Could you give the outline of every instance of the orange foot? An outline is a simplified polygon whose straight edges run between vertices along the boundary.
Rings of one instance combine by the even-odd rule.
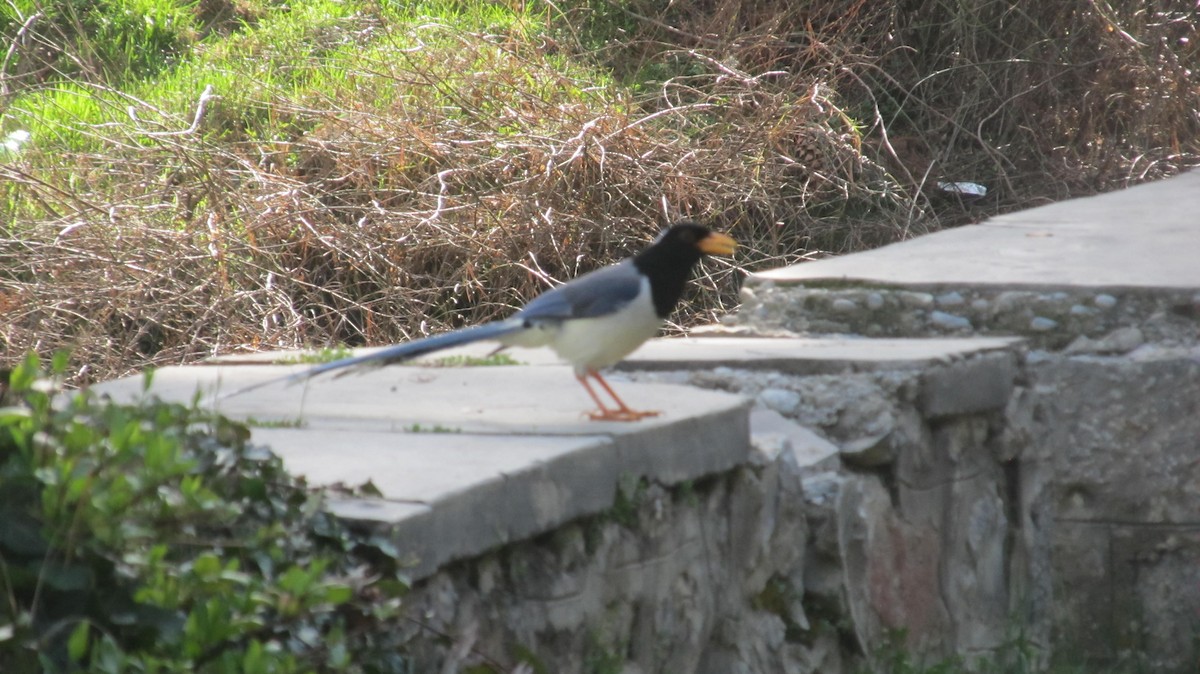
[[[620,399],[598,372],[592,368],[582,373],[576,373],[576,377],[596,404],[598,410],[588,413],[589,418],[594,421],[635,422],[647,417],[659,416],[660,412],[656,411],[637,411],[630,408]],[[599,383],[617,405],[617,409],[609,409],[588,383],[589,376]]]
[[[639,421],[644,418],[658,416],[662,413],[658,411],[639,411],[626,408],[613,410],[603,409],[587,413],[590,420],[598,421],[632,422]]]

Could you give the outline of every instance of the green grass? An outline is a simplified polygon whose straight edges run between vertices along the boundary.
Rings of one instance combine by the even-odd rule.
[[[481,357],[466,355],[455,355],[435,359],[424,364],[430,367],[469,367],[498,366],[521,365],[520,361],[506,353],[500,352]]]
[[[278,364],[308,364],[312,365],[328,363],[348,358],[354,355],[352,350],[346,347],[339,346],[323,348],[316,351],[305,352],[298,355],[281,358],[274,363]]]
[[[404,432],[410,433],[433,434],[457,434],[462,432],[462,428],[444,426],[440,424],[427,425],[423,425],[419,423],[414,423],[403,428]]]
[[[66,40],[75,58],[59,58],[51,61],[55,75],[49,81],[78,78],[115,83],[150,77],[167,68],[188,52],[196,41],[201,27],[194,11],[194,3],[174,0],[62,0],[55,2],[39,2],[35,0],[13,0],[0,5],[0,34],[12,35],[24,26],[27,32],[26,42]],[[13,55],[19,66],[22,58],[34,60],[38,55],[15,49]],[[29,21],[38,12],[37,20]]]
[[[337,63],[326,63],[333,71],[319,69],[324,51],[336,48],[336,44],[322,45],[319,37],[350,21],[361,3],[320,1],[297,3],[294,10],[277,9],[257,25],[223,40],[209,43],[161,70],[160,76],[151,80],[130,72],[114,75],[102,83],[60,85],[45,91],[35,91],[15,98],[5,125],[30,131],[34,148],[44,151],[102,152],[115,143],[153,143],[151,134],[187,130],[201,92],[210,85],[219,98],[204,126],[211,137],[218,138],[230,133],[270,138],[287,133],[290,120],[272,113],[273,100],[301,97],[336,69]],[[136,112],[138,122],[130,118],[129,110]]]
[[[302,428],[306,426],[306,422],[300,418],[290,419],[259,419],[255,417],[248,417],[244,422],[248,427],[255,428],[265,428],[269,429],[276,428]]]
[[[192,51],[163,62],[153,78],[136,70],[112,74],[103,82],[70,81],[16,95],[0,123],[0,133],[28,133],[19,151],[32,165],[34,177],[55,185],[67,180],[72,190],[129,190],[126,174],[107,170],[106,162],[134,152],[158,165],[159,180],[168,180],[181,162],[196,161],[195,153],[215,144],[248,143],[262,155],[280,154],[294,168],[300,158],[292,149],[295,140],[330,123],[329,111],[348,101],[358,101],[353,117],[389,118],[400,108],[424,117],[431,113],[510,135],[548,132],[545,128],[527,126],[528,119],[549,122],[548,116],[516,117],[507,124],[493,121],[535,99],[542,105],[569,105],[588,98],[611,97],[602,71],[588,71],[564,57],[542,58],[521,48],[483,42],[464,45],[462,35],[483,32],[507,35],[513,44],[524,44],[547,30],[534,13],[519,13],[489,2],[372,3],[358,0],[317,0],[273,7],[255,24],[224,38],[203,41]],[[45,215],[45,195],[28,201],[12,190],[7,194],[10,215],[31,218]],[[63,177],[56,162],[64,153],[96,155],[97,161],[77,167]],[[188,134],[206,88],[212,95],[195,134]]]
[[[124,72],[112,73],[102,82],[82,83],[71,81],[16,97],[4,125],[29,130],[37,147],[46,149],[98,150],[121,131],[135,138],[139,132],[184,129],[200,93],[209,85],[220,98],[220,110],[211,112],[221,123],[209,123],[210,133],[223,134],[235,129],[258,138],[287,137],[287,121],[272,110],[281,100],[303,104],[306,99],[337,99],[375,73],[361,69],[362,64],[382,65],[400,60],[425,59],[439,63],[455,43],[454,35],[473,30],[513,31],[523,35],[541,29],[527,18],[490,3],[389,3],[378,7],[369,2],[317,0],[273,8],[259,23],[224,39],[204,42],[197,50],[160,64],[152,80],[132,66]],[[362,44],[350,39],[377,8],[388,23],[378,39]],[[117,48],[137,52],[138,46],[103,34],[96,41],[118,42]],[[131,0],[148,4],[159,2],[161,11],[180,9],[167,0]],[[132,124],[127,112],[132,104],[144,124]],[[139,14],[147,23],[156,20],[148,14]],[[364,99],[386,104],[387,99]]]

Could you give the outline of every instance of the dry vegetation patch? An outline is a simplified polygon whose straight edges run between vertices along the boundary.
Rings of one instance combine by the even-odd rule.
[[[3,136],[39,114],[40,129],[62,128],[58,141],[42,136],[2,157],[4,237],[0,242],[0,347],[8,361],[27,349],[75,348],[79,381],[246,348],[392,342],[502,315],[543,289],[638,249],[669,219],[686,214],[708,220],[748,244],[743,266],[772,265],[873,246],[1005,210],[1167,174],[1196,161],[1199,134],[1194,13],[1179,9],[1114,9],[1094,3],[908,2],[841,1],[822,3],[723,2],[678,4],[589,2],[483,16],[404,14],[365,4],[339,18],[294,25],[273,43],[252,30],[203,47],[205,66],[172,70],[177,96],[91,85],[49,107],[35,90],[9,100]],[[708,321],[733,304],[737,281],[733,267],[712,263],[682,322]],[[991,188],[987,198],[967,204],[932,187],[938,180],[972,180]]]

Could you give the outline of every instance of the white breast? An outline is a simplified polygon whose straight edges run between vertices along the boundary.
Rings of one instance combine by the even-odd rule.
[[[591,318],[572,319],[563,322],[546,342],[561,358],[575,366],[577,372],[608,367],[618,362],[656,334],[663,323],[654,310],[648,279],[642,278],[641,290],[635,300],[614,313],[606,316]]]

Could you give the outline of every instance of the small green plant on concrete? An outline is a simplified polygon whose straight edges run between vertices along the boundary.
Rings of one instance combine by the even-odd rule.
[[[279,359],[276,364],[324,364],[353,356],[353,351],[346,347],[340,346],[338,347],[328,347],[315,351],[305,352],[295,356],[291,356]]]
[[[699,496],[697,492],[695,480],[690,479],[682,481],[673,487],[673,492],[676,499],[681,503],[688,507],[695,507],[699,505]]]
[[[290,477],[274,454],[249,442],[248,428],[208,411],[147,398],[136,405],[116,405],[85,392],[67,395],[53,383],[66,370],[66,356],[55,356],[50,378],[40,375],[40,361],[32,354],[12,370],[0,394],[0,654],[0,672],[405,672],[402,646],[393,627],[405,588],[392,542],[350,530],[323,510],[302,483]]]
[[[785,626],[787,640],[794,642],[804,642],[808,637],[811,626],[803,626],[797,622],[794,607],[800,606],[803,599],[803,593],[798,591],[787,578],[776,575],[771,577],[760,592],[755,596],[751,598],[751,604],[755,609],[769,612],[774,614],[782,620]]]
[[[624,670],[626,645],[618,643],[614,644],[597,632],[591,632],[588,637],[583,659],[583,669],[589,674],[618,674]]]
[[[614,499],[613,505],[608,513],[611,520],[624,527],[633,528],[637,525],[638,510],[645,497],[649,484],[647,480],[640,476],[629,474],[623,474],[619,480]]]
[[[873,674],[965,674],[971,670],[966,669],[963,661],[956,657],[944,659],[930,664],[925,664],[905,647],[907,632],[903,630],[891,630],[884,636],[883,643],[874,652],[875,667],[871,670]],[[868,674],[864,670],[862,674]]]
[[[485,356],[455,355],[438,358],[427,363],[431,367],[473,367],[518,365],[522,363],[506,353],[500,352]]]
[[[462,432],[460,428],[448,427],[440,424],[426,425],[422,425],[419,423],[414,423],[404,427],[404,431],[410,433],[432,433],[453,434]]]
[[[302,428],[307,424],[304,420],[299,418],[287,419],[261,419],[251,416],[244,421],[245,425],[252,428]]]

